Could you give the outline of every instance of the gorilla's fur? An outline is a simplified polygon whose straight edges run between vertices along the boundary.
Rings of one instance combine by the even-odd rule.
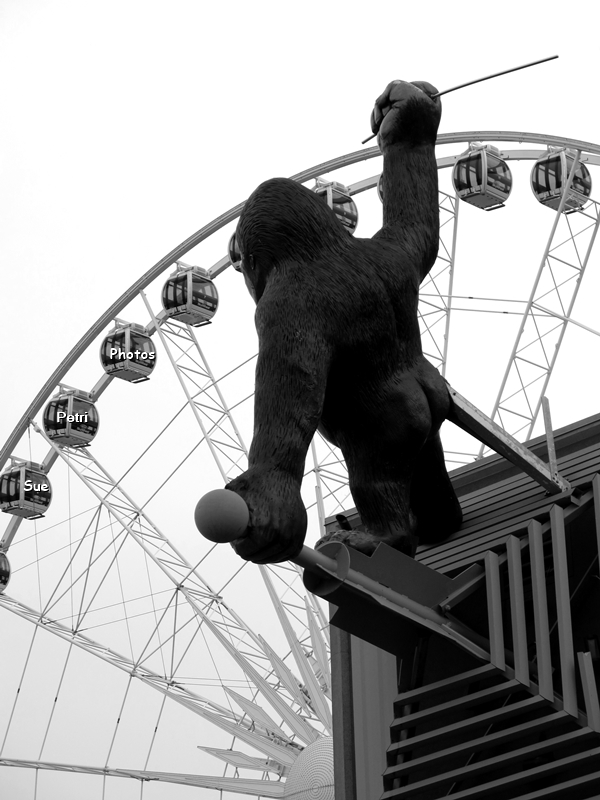
[[[434,146],[441,108],[431,85],[393,82],[377,101],[373,117],[384,159],[383,182],[384,226],[371,240],[351,237],[321,197],[289,179],[272,179],[260,185],[246,203],[237,230],[245,281],[257,304],[256,321],[259,339],[255,403],[255,426],[248,470],[227,486],[245,499],[251,514],[246,537],[233,545],[242,557],[260,563],[282,561],[299,553],[306,531],[306,513],[299,494],[306,454],[316,427],[345,454],[351,491],[366,531],[339,531],[333,536],[369,554],[380,540],[412,554],[418,541],[431,542],[445,538],[459,526],[462,513],[446,472],[438,430],[450,407],[445,382],[422,355],[417,313],[419,285],[436,260],[438,241],[438,191]]]

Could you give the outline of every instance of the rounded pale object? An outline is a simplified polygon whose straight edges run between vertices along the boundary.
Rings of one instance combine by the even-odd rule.
[[[210,491],[200,499],[195,510],[195,522],[198,529],[205,538],[216,543],[224,543],[233,541],[243,536],[249,521],[249,513],[245,501],[235,492],[224,489]]]
[[[283,797],[287,800],[334,800],[333,738],[323,736],[305,748],[292,767],[286,781]]]

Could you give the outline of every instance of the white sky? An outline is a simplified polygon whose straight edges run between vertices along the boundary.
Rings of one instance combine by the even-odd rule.
[[[600,21],[596,3],[579,1],[560,13],[550,13],[547,3],[408,3],[307,0],[303,3],[106,0],[103,4],[79,1],[0,0],[0,155],[0,254],[2,311],[0,333],[3,374],[0,426],[2,443],[45,379],[98,316],[142,273],[201,226],[244,199],[264,178],[290,174],[359,148],[368,133],[372,102],[391,79],[428,80],[440,89],[556,53],[561,59],[444,97],[441,131],[506,130],[537,132],[599,142],[600,120],[596,95],[597,60],[591,34]],[[528,195],[528,165],[519,175],[523,204],[488,215],[467,207],[461,253],[475,272],[462,278],[483,293],[525,298],[541,256],[552,216]],[[598,355],[597,337],[568,332],[569,349],[550,391],[555,426],[600,411],[593,377]],[[493,353],[492,342],[463,332],[464,353],[454,352],[457,388],[487,410],[504,363]],[[600,329],[595,301],[600,261],[594,253],[576,319]],[[230,327],[217,327],[224,365],[244,350],[243,333],[230,315]],[[212,244],[207,268],[225,253],[227,235]],[[252,303],[239,284],[240,307],[251,322]],[[354,180],[374,174],[378,169],[364,164]],[[48,787],[39,800],[64,796]],[[520,264],[519,251],[539,254]],[[227,278],[226,298],[236,289],[231,276]],[[2,780],[17,781],[3,769]]]
[[[38,388],[82,333],[123,290],[175,245],[223,211],[241,201],[265,177],[289,174],[361,147],[360,142],[368,133],[371,103],[391,78],[427,79],[442,88],[558,52],[559,60],[446,96],[441,130],[523,130],[597,141],[598,115],[593,89],[594,57],[586,45],[597,14],[593,3],[578,3],[568,25],[539,4],[503,4],[501,9],[462,3],[429,3],[427,16],[406,10],[406,5],[308,2],[287,9],[271,3],[107,2],[100,7],[89,2],[12,2],[1,2],[0,55],[2,70],[2,169],[0,195],[3,233],[0,245],[4,300],[2,323],[4,373],[11,390],[3,399],[0,437],[3,441]],[[482,266],[497,246],[483,242],[479,257]]]

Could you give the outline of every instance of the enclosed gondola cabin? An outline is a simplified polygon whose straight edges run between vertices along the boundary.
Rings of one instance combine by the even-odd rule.
[[[236,232],[234,232],[231,237],[228,244],[228,255],[232,266],[236,271],[241,272],[241,262],[242,258],[241,253],[238,246],[236,236]]]
[[[195,327],[209,323],[216,312],[218,305],[218,293],[214,284],[202,269],[195,267],[178,267],[177,272],[170,276],[163,288],[162,295],[163,306],[168,316]]]
[[[50,505],[52,493],[51,485],[47,476],[40,465],[32,462],[14,464],[0,475],[0,511],[29,519],[42,518]]]
[[[452,177],[454,188],[459,198],[470,204],[488,211],[503,207],[510,194],[512,187],[512,177],[510,169],[496,148],[489,145],[474,142],[469,145],[469,150],[458,158],[454,166]]]
[[[355,232],[358,222],[358,210],[356,205],[350,196],[349,189],[341,183],[333,181],[328,181],[318,178],[313,189],[315,193],[323,198],[334,212],[336,216],[344,227],[351,235]]]
[[[531,174],[531,186],[536,199],[541,203],[553,209],[558,210],[577,152],[568,149],[550,147],[548,154],[536,161]],[[570,213],[580,210],[587,202],[591,194],[592,183],[590,173],[584,164],[578,163],[563,209],[564,213]]]
[[[103,368],[107,374],[133,383],[137,383],[147,380],[155,367],[156,361],[156,352],[152,340],[143,326],[131,323],[119,323],[105,338],[100,349],[100,357]]]
[[[6,589],[10,580],[10,564],[8,558],[4,552],[0,552],[0,595]]]
[[[56,443],[63,446],[78,447],[88,446],[98,432],[99,420],[98,411],[87,393],[72,389],[61,392],[51,399],[45,409],[43,417],[43,427],[48,437]]]
[[[10,564],[8,558],[4,552],[0,552],[0,595],[6,589],[10,580]]]

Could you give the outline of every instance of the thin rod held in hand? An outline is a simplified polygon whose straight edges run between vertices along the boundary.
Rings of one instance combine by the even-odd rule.
[[[447,90],[431,95],[431,99],[434,99],[450,92],[481,82],[506,74],[526,68],[552,60],[557,59],[558,55],[549,57],[506,70],[458,85]],[[364,144],[374,138],[378,133],[374,133],[361,142]]]
[[[484,81],[506,74],[526,68],[558,58],[558,55],[554,55],[537,61],[532,62],[483,77],[451,88],[438,93],[431,96],[432,99],[456,90],[462,88]]]

